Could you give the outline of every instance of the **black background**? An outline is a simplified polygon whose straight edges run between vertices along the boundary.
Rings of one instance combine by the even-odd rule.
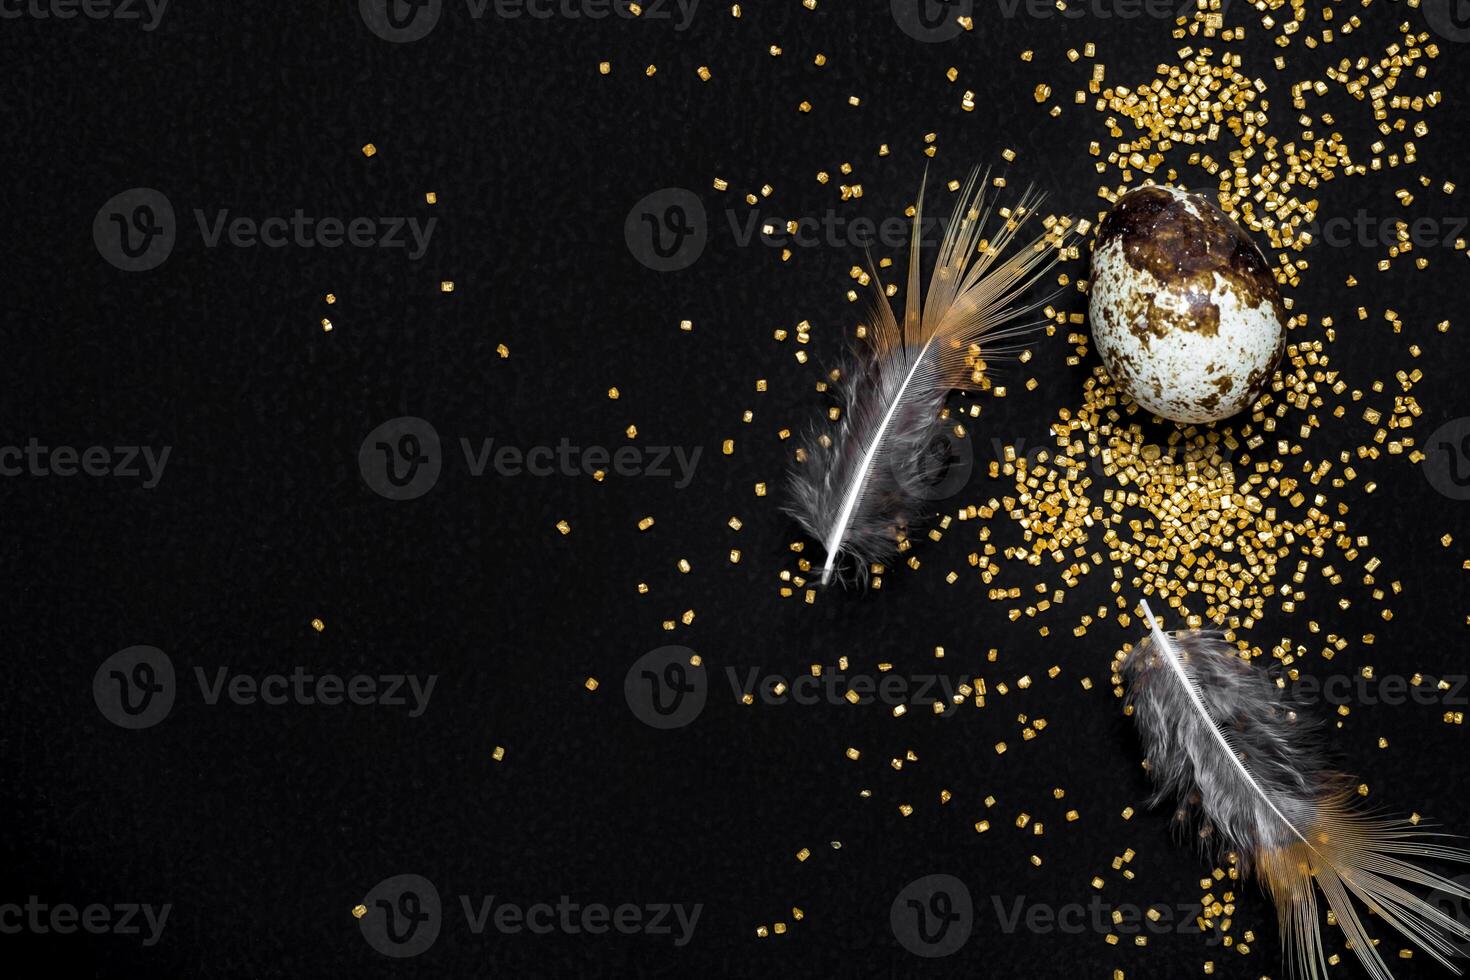
[[[1074,639],[1075,615],[1107,599],[1108,572],[1093,574],[1042,640],[1031,623],[1011,624],[963,562],[974,538],[953,532],[873,592],[830,592],[811,605],[776,595],[798,533],[754,483],[779,484],[791,447],[775,435],[821,410],[813,385],[857,317],[844,297],[857,248],[810,247],[786,264],[766,245],[739,246],[722,222],[747,191],[774,185],[761,215],[901,213],[924,171],[923,134],[938,133],[932,175],[946,181],[1015,147],[1012,184],[1037,181],[1056,210],[1090,216],[1102,205],[1086,143],[1101,117],[1069,99],[1086,75],[1062,53],[1095,39],[1111,80],[1144,80],[1181,45],[1161,20],[979,16],[977,30],[947,43],[921,44],[900,30],[886,3],[777,1],[700,4],[686,32],[667,19],[472,18],[454,1],[426,39],[393,45],[372,34],[349,3],[172,3],[155,32],[114,21],[2,20],[5,349],[0,375],[6,445],[169,445],[173,456],[156,489],[127,478],[4,478],[7,682],[0,686],[4,901],[173,904],[161,942],[145,949],[136,936],[0,935],[0,955],[103,976],[895,975],[1183,977],[1280,975],[1274,914],[1254,885],[1240,884],[1234,934],[1255,930],[1248,957],[1185,934],[1108,946],[1099,935],[1003,933],[991,904],[1088,902],[1099,874],[1109,902],[1194,902],[1208,865],[1149,811],[1137,743],[1110,689],[1108,662],[1130,635],[1110,623]],[[1402,456],[1366,466],[1380,491],[1338,493],[1401,593],[1386,624],[1367,601],[1344,613],[1319,575],[1295,616],[1273,610],[1250,638],[1321,645],[1306,620],[1351,638],[1376,630],[1376,647],[1351,646],[1332,671],[1463,673],[1463,555],[1464,505],[1445,500]],[[1312,250],[1296,309],[1339,319],[1332,361],[1354,387],[1421,365],[1419,433],[1465,413],[1463,323],[1442,336],[1432,324],[1463,315],[1464,254],[1434,249],[1430,270],[1372,273],[1381,249]],[[1463,728],[1442,724],[1438,708],[1358,705],[1334,742],[1384,806],[1470,829]],[[813,661],[934,671],[937,644],[947,672],[1011,681],[1014,693],[948,719],[844,706],[740,706],[728,693],[727,666],[797,676]],[[641,444],[704,447],[695,480],[470,477],[457,451],[460,436],[515,445],[622,445],[631,422]],[[222,666],[245,672],[436,673],[439,682],[422,718],[395,707],[206,705],[192,676]],[[703,903],[695,938],[469,934],[459,894],[516,902]],[[439,218],[427,256],[374,248],[205,248],[192,220],[205,212]],[[1323,214],[1396,214],[1392,193],[1420,174],[1466,182],[1466,47],[1444,41],[1425,90],[1445,93],[1414,167],[1323,185]],[[448,907],[439,941],[417,959],[390,960],[367,946],[350,911],[379,880],[407,872],[432,879]],[[979,906],[970,943],[945,961],[916,960],[893,939],[888,905],[907,882],[937,872],[963,878]],[[621,696],[628,665],[665,642],[697,649],[712,673],[709,705],[689,727],[666,733],[640,723]],[[1042,444],[1058,407],[1075,404],[1096,355],[1068,369],[1058,335],[987,409],[977,453],[994,437]],[[386,501],[363,482],[356,453],[371,428],[405,414],[430,419],[447,446],[439,485],[415,502]],[[167,651],[183,688],[168,719],[142,732],[112,726],[92,703],[91,679],[104,658],[138,643]],[[129,275],[103,261],[90,233],[97,210],[116,193],[140,185],[164,192],[179,215],[179,243],[161,268]],[[636,200],[663,187],[691,188],[712,215],[708,246],[690,269],[658,274],[629,254],[623,222]],[[1377,56],[1404,20],[1425,31],[1422,12],[1376,2],[1350,40],[1312,52],[1294,44],[1284,74],[1254,16],[1245,70],[1272,83],[1273,121],[1292,123],[1285,85],[1343,57]],[[1372,435],[1353,408],[1307,444],[1326,459]],[[1344,98],[1335,125],[1355,148],[1372,142],[1370,110]],[[806,318],[815,326],[808,366],[770,336]],[[1414,187],[1425,215],[1464,214],[1463,198]],[[1400,977],[1439,975],[1424,956],[1404,962],[1387,934],[1382,947]],[[838,203],[841,162],[852,161],[865,197]],[[1031,95],[1044,80],[1066,111],[1051,120]],[[982,472],[954,506],[1002,493]],[[1035,742],[1020,742],[1018,713],[1050,722]],[[1108,862],[1131,846],[1136,880],[1124,883]],[[1022,809],[1048,825],[1041,839],[1012,826]],[[1407,324],[1396,336],[1378,315],[1387,306]],[[758,940],[755,928],[781,920],[790,931]],[[921,760],[895,772],[887,761],[909,750]],[[661,629],[693,607],[693,626]]]

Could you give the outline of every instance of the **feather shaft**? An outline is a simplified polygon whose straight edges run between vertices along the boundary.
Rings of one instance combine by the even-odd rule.
[[[846,494],[837,521],[824,543],[826,558],[822,571],[821,584],[828,585],[834,572],[844,537],[847,531],[883,441],[904,398],[922,362],[922,353],[927,353],[927,343],[925,349],[909,370],[887,409],[871,443],[865,450],[861,464]]]
[[[1143,601],[1141,606],[1153,638],[1171,670],[1186,692],[1193,706],[1205,722],[1205,726],[1222,751],[1249,786],[1283,823],[1304,843],[1309,843],[1300,831],[1276,806],[1269,795],[1252,774],[1230,743],[1218,724],[1212,717],[1201,693],[1186,669],[1181,658],[1154,617],[1147,602]]]

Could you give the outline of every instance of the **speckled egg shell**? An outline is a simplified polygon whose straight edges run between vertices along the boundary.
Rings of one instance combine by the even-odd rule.
[[[1223,419],[1248,407],[1268,384],[1285,348],[1285,312],[1271,267],[1243,229],[1205,196],[1167,187],[1138,187],[1121,197],[1099,226],[1092,262],[1090,318],[1096,345],[1110,376],[1144,408],[1177,422],[1200,423]]]

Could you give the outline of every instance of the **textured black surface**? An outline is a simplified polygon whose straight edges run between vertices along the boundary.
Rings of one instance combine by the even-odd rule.
[[[1109,947],[1099,934],[1004,933],[991,903],[1088,901],[1092,875],[1107,874],[1111,902],[1189,902],[1207,865],[1170,839],[1165,813],[1118,814],[1145,796],[1136,740],[1107,684],[1107,663],[1126,636],[1110,624],[1079,641],[1060,617],[1050,639],[1005,620],[964,565],[968,534],[923,546],[923,568],[889,576],[880,593],[826,595],[813,607],[776,597],[795,531],[754,483],[778,485],[789,447],[775,436],[819,410],[812,384],[856,316],[842,294],[859,248],[807,248],[791,262],[733,241],[722,211],[765,182],[776,188],[764,215],[821,214],[837,197],[813,177],[850,159],[866,195],[845,213],[889,218],[913,199],[925,133],[938,132],[937,177],[1019,150],[1012,182],[1039,181],[1057,209],[1091,216],[1101,204],[1083,130],[1101,130],[1100,116],[1069,101],[1078,70],[1061,53],[1095,39],[1112,81],[1144,80],[1179,47],[1162,21],[988,16],[959,40],[923,45],[900,31],[885,2],[756,0],[739,20],[705,0],[684,32],[669,20],[474,19],[454,0],[424,40],[389,44],[366,29],[355,3],[177,3],[153,31],[114,21],[0,19],[5,224],[3,444],[172,446],[163,479],[14,477],[0,479],[8,678],[0,688],[1,902],[172,904],[163,937],[0,934],[0,957],[111,977],[886,975],[1187,978],[1213,957],[1220,977],[1280,976],[1273,915],[1253,886],[1240,886],[1235,931],[1255,929],[1248,958],[1185,934]],[[1335,494],[1401,591],[1390,622],[1317,579],[1297,613],[1261,624],[1253,638],[1320,644],[1306,629],[1379,639],[1334,661],[1342,671],[1463,673],[1465,513],[1400,456],[1369,467],[1380,491]],[[1372,274],[1380,249],[1317,249],[1296,309],[1338,318],[1332,361],[1355,388],[1419,364],[1420,434],[1466,413],[1464,323],[1442,336],[1431,325],[1463,314],[1464,255],[1432,248],[1433,271]],[[947,719],[844,707],[742,707],[729,694],[726,667],[799,675],[814,660],[932,671],[939,643],[954,674],[1063,676]],[[1336,742],[1384,804],[1470,829],[1463,733],[1428,707],[1356,706]],[[1416,166],[1322,186],[1323,214],[1385,213],[1411,181],[1424,215],[1464,215],[1464,198],[1418,187],[1417,174],[1465,182],[1467,48],[1445,41],[1429,87],[1445,92]],[[704,448],[695,480],[470,477],[456,441],[620,446],[632,422],[642,443]],[[470,934],[456,896],[555,902],[563,893],[582,903],[703,903],[694,938]],[[437,674],[429,708],[207,705],[192,677],[225,665],[237,671]],[[398,250],[204,247],[193,209],[215,214],[437,217],[430,249],[417,263]],[[666,733],[639,722],[621,696],[628,665],[668,641],[699,650],[713,675],[711,700],[694,725]],[[447,907],[439,940],[416,959],[390,960],[368,946],[349,910],[381,880],[410,872],[434,881]],[[978,905],[973,937],[947,960],[920,961],[894,941],[888,906],[907,882],[935,872],[962,877]],[[438,486],[414,502],[391,502],[366,486],[356,456],[367,432],[398,415],[430,419],[448,450]],[[102,260],[90,229],[103,202],[134,186],[162,190],[180,218],[177,247],[158,269],[128,274]],[[168,652],[182,690],[164,722],[139,732],[113,726],[92,701],[93,674],[114,652],[143,643]],[[661,275],[634,261],[623,220],[644,194],[689,187],[713,216],[708,247],[691,268]],[[1422,12],[1376,2],[1346,44],[1288,51],[1292,72],[1271,69],[1276,49],[1256,27],[1246,68],[1273,84],[1273,121],[1291,122],[1286,80],[1380,48]],[[989,405],[981,436],[1038,443],[1096,362],[1065,369],[1058,336],[1034,365],[1040,391]],[[1351,409],[1307,444],[1323,459],[1372,433]],[[1366,106],[1339,98],[1336,127],[1358,148],[1374,139]],[[770,335],[805,318],[817,326],[807,367]],[[1095,574],[1067,600],[1075,613],[1109,600],[1106,575]],[[1050,81],[1067,113],[1051,121],[1031,98],[1036,83]],[[1021,745],[1016,714],[1049,719],[1043,737]],[[1439,975],[1423,957],[1403,963],[1384,937],[1403,978]],[[1107,865],[1128,846],[1138,851],[1127,886]],[[1048,826],[1042,839],[1013,828],[1023,807]],[[921,760],[896,773],[886,760],[911,748]],[[781,919],[791,931],[758,941],[755,928]],[[979,474],[969,501],[1001,493]],[[1402,336],[1381,321],[1384,306],[1403,317]],[[977,91],[977,112],[959,109],[960,89]],[[693,626],[660,627],[692,607]]]

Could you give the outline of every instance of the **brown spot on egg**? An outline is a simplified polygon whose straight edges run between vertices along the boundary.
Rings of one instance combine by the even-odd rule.
[[[1157,336],[1170,329],[1194,329],[1211,336],[1218,330],[1219,310],[1208,298],[1215,287],[1215,274],[1225,277],[1246,305],[1272,304],[1281,320],[1286,317],[1272,269],[1246,232],[1204,195],[1175,191],[1148,185],[1124,194],[1105,217],[1098,230],[1098,248],[1120,239],[1127,264],[1185,292],[1190,298],[1191,321],[1149,315],[1147,330]]]

